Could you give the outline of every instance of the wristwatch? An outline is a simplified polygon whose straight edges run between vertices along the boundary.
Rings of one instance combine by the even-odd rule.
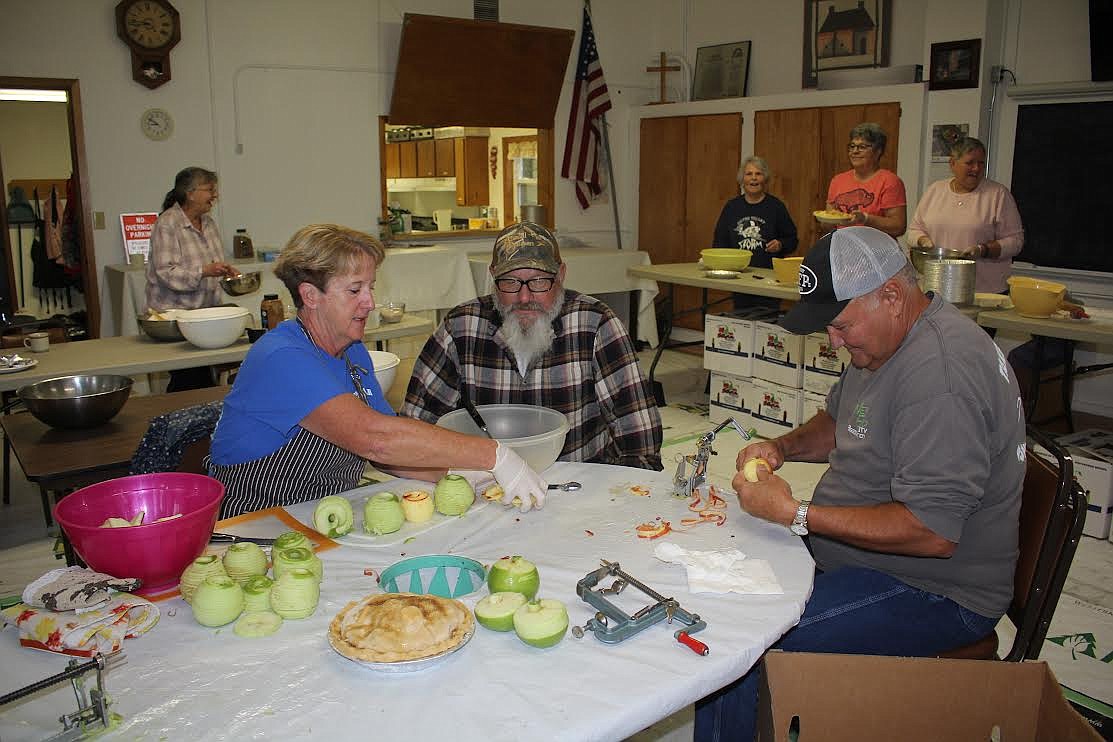
[[[807,524],[807,516],[811,500],[805,500],[800,502],[793,520],[788,529],[795,535],[800,536],[805,536],[809,534],[809,530]]]

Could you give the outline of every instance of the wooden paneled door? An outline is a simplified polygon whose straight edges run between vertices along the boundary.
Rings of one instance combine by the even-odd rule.
[[[640,148],[639,249],[648,252],[654,264],[696,262],[701,250],[710,246],[716,221],[725,201],[739,193],[736,176],[740,158],[741,114],[714,115],[644,119],[641,123]],[[702,291],[695,287],[674,287],[674,311],[696,308],[702,304]],[[702,330],[703,318],[697,311],[678,317],[676,325]],[[728,294],[710,291],[711,298],[726,298]]]
[[[849,168],[846,147],[851,129],[857,124],[867,121],[878,123],[888,136],[887,148],[881,160],[881,167],[896,171],[899,149],[900,107],[898,103],[880,103],[875,104],[759,111],[755,115],[755,153],[768,161],[773,175],[768,186],[769,192],[784,201],[797,227],[799,238],[798,255],[804,255],[823,233],[811,213],[825,207],[828,183],[834,175]]]

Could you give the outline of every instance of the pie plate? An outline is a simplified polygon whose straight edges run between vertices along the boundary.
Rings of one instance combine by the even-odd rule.
[[[409,673],[421,671],[442,662],[449,656],[463,648],[475,634],[475,623],[459,643],[448,649],[428,657],[392,662],[378,662],[355,659],[344,654],[334,645],[331,634],[327,634],[330,647],[341,657],[363,667],[382,673]]]
[[[837,217],[830,215],[827,211],[814,211],[813,216],[818,222],[826,224],[845,224],[850,222],[854,218],[849,214],[843,214]]]
[[[20,372],[37,366],[39,362],[37,359],[29,359],[12,366],[5,366],[0,363],[0,374],[10,374]]]

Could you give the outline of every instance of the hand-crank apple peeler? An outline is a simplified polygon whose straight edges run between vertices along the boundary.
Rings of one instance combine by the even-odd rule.
[[[585,631],[592,631],[597,639],[605,643],[618,643],[663,620],[671,624],[674,618],[688,627],[674,632],[676,640],[698,654],[705,656],[710,652],[708,646],[690,635],[707,627],[706,623],[697,615],[684,610],[674,598],[667,598],[620,569],[619,563],[601,560],[602,567],[588,574],[576,584],[576,592],[586,602],[599,610],[583,627],[577,626],[571,631],[577,639],[582,637]],[[627,614],[603,596],[622,592],[628,585],[632,585],[656,601],[631,615]],[[608,587],[593,589],[610,574],[618,578]]]
[[[717,454],[711,447],[716,435],[730,425],[746,440],[750,440],[756,434],[756,430],[746,430],[731,417],[720,423],[717,427],[701,436],[697,442],[697,453],[693,456],[683,456],[679,458],[678,466],[673,480],[675,497],[690,498],[699,487],[706,482],[707,468],[710,455]],[[689,463],[692,467],[692,472],[690,476],[686,473],[686,467]]]

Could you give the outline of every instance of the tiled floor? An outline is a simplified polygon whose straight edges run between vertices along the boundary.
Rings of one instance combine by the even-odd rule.
[[[37,488],[26,481],[16,464],[12,473],[12,504],[0,507],[0,596],[19,593],[29,581],[62,564],[53,557],[53,531],[45,527]],[[665,444],[661,453],[667,470],[675,469],[677,456],[694,453],[695,438],[713,428],[707,418],[706,374],[702,370],[700,356],[667,350],[662,356],[656,376],[664,385],[668,406],[662,410]],[[1113,544],[1084,536],[1068,578],[1065,592],[1093,604],[1113,610]],[[737,434],[728,430],[717,436],[715,448],[718,453],[709,463],[710,482],[728,489],[733,475],[735,455],[744,443]],[[691,708],[682,711],[632,738],[636,742],[675,742],[691,739]],[[791,464],[799,469],[793,474],[795,481],[803,478],[815,484],[824,469],[823,465]],[[1081,420],[1082,427],[1103,423],[1109,427],[1110,421]],[[643,366],[648,369],[653,353],[647,352],[642,355]]]

